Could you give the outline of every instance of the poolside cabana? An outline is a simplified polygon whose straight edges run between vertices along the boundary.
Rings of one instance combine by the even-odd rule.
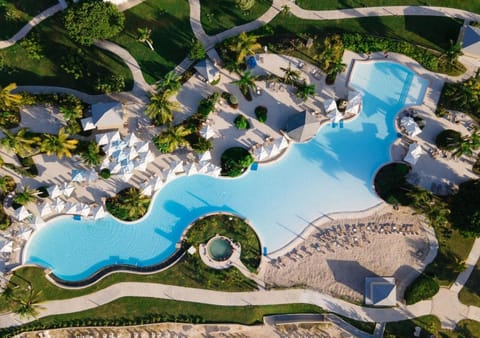
[[[365,277],[365,304],[375,306],[396,306],[396,291],[395,278],[391,277]]]
[[[269,156],[269,155],[264,146],[260,146],[256,148],[255,147],[253,154],[255,158],[259,161],[261,161],[266,160]]]
[[[95,126],[97,130],[118,129],[123,127],[123,105],[119,102],[104,102],[100,103],[92,104],[91,108],[92,116],[92,121]]]
[[[424,152],[420,145],[416,143],[414,143],[409,145],[409,148],[407,153],[405,157],[404,156],[404,161],[410,163],[411,165],[415,165],[420,157],[424,154]]]
[[[15,210],[14,213],[14,218],[18,220],[18,221],[22,221],[31,216],[33,215],[23,206],[21,206],[21,207]]]
[[[206,82],[211,83],[220,79],[220,72],[216,66],[207,58],[204,59],[199,61],[198,61],[196,65],[194,67],[195,69],[198,73]]]
[[[320,120],[315,116],[305,111],[298,113],[296,113],[289,118],[287,122],[285,130],[289,138],[296,142],[302,143],[307,141],[314,137],[318,131],[320,127]]]
[[[288,143],[289,145],[287,138],[286,138],[283,136],[281,136],[281,137],[274,140],[274,143],[278,149],[280,151],[288,147]]]
[[[404,116],[400,121],[400,125],[404,128],[407,135],[411,137],[414,137],[421,133],[422,131],[414,120],[414,119],[408,116]]]
[[[54,199],[62,195],[62,189],[57,185],[53,185],[48,187],[47,186],[47,191],[49,195],[50,198]]]
[[[215,131],[211,126],[207,124],[200,130],[200,135],[206,139],[209,139],[217,135]]]
[[[198,158],[199,162],[210,161],[212,159],[211,152],[207,150],[207,151],[198,155]]]
[[[92,209],[92,216],[94,220],[100,219],[105,217],[106,215],[106,213],[103,207],[101,205],[97,207]]]
[[[348,96],[348,101],[345,113],[349,114],[358,115],[361,110],[362,106],[362,97],[360,93],[356,91],[350,90]]]
[[[51,204],[47,201],[45,201],[39,206],[38,210],[41,217],[44,217],[51,214],[53,211],[51,207]]]

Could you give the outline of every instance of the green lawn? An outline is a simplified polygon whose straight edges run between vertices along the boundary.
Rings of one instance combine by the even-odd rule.
[[[480,307],[480,259],[476,265],[469,279],[465,285],[462,289],[459,294],[459,300],[463,303],[467,305],[472,305]]]
[[[201,0],[201,23],[206,33],[210,35],[216,34],[231,28],[254,20],[259,17],[270,8],[272,4],[272,0],[256,0],[253,8],[245,12],[239,9],[235,4],[236,0],[225,0],[221,1],[215,0]]]
[[[273,28],[274,34],[272,38],[279,40],[296,35],[310,34],[323,35],[334,33],[345,33],[343,32],[366,34],[402,40],[438,50],[442,50],[448,48],[451,40],[456,41],[462,22],[451,18],[433,17],[369,17],[357,19],[333,20],[324,21],[308,20],[299,19],[293,16],[285,15],[278,15],[275,19],[270,22],[269,26]],[[260,34],[266,31],[264,27],[257,32]],[[435,30],[430,28],[435,26]]]
[[[98,78],[109,78],[114,74],[122,76],[126,79],[126,89],[130,89],[133,83],[131,73],[121,59],[106,51],[93,47],[82,47],[77,45],[68,38],[62,22],[62,12],[46,20],[36,27],[28,34],[27,38],[34,36],[43,51],[39,53],[44,56],[39,60],[34,60],[28,57],[27,51],[19,44],[0,51],[0,87],[14,81],[19,85],[46,85],[61,86],[80,90],[89,93],[96,93],[95,83]],[[66,63],[66,56],[72,57],[76,55],[77,59],[72,63],[79,66],[83,69],[84,76],[76,80],[73,76],[66,73],[60,66]]]
[[[437,317],[428,315],[411,320],[387,323],[384,335],[385,338],[396,337],[401,338],[408,337],[412,337],[416,326],[422,328],[420,338],[428,338],[432,336],[437,337],[449,338],[468,337],[480,337],[480,323],[469,320],[464,320],[458,323],[457,327],[454,331],[442,329],[441,328],[440,322]]]
[[[450,7],[464,9],[475,12],[480,13],[480,2],[476,1],[456,0],[345,0],[341,1],[335,0],[297,0],[296,3],[301,7],[307,9],[315,9],[319,10],[328,9],[338,9],[362,7],[384,6],[407,5],[435,6]]]
[[[145,78],[148,83],[153,83],[157,81],[170,71],[187,56],[190,43],[192,42],[193,36],[189,20],[189,6],[187,1],[169,0],[148,0],[125,12],[125,30],[112,40],[124,47],[132,54],[139,64]],[[138,28],[144,28],[146,27],[152,30],[151,37],[155,51],[150,50],[146,44],[138,41]]]
[[[269,306],[225,307],[167,300],[160,300],[149,298],[135,298],[127,297],[88,311],[58,316],[47,317],[27,325],[24,330],[35,328],[67,327],[93,325],[115,325],[156,322],[171,322],[216,323],[236,323],[250,325],[262,323],[263,316],[274,314],[297,313],[323,313],[322,308],[305,304],[296,304]],[[10,330],[0,330],[0,336],[5,337]]]
[[[56,0],[4,0],[0,2],[0,40],[11,38],[19,30],[33,17],[40,13],[44,10],[58,3]]]

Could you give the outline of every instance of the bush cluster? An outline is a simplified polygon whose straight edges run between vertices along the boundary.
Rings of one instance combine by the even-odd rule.
[[[244,115],[239,115],[235,118],[234,122],[235,126],[239,129],[249,129],[250,127],[250,125],[248,121]]]
[[[267,111],[268,111],[266,107],[262,106],[257,106],[255,109],[255,114],[259,122],[264,123],[266,122],[267,118]]]
[[[238,147],[233,147],[228,149],[222,154],[221,159],[222,175],[226,176],[235,177],[241,175],[253,162],[253,158],[246,148]]]

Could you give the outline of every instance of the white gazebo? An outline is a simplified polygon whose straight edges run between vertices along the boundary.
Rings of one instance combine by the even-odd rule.
[[[404,156],[404,161],[410,163],[411,165],[415,165],[420,157],[424,154],[424,152],[420,145],[416,143],[414,143],[409,145],[409,148],[407,153],[405,157]]]
[[[15,218],[20,221],[22,221],[31,216],[32,214],[23,206],[21,206],[21,207],[15,210],[14,213],[14,218]]]
[[[206,139],[209,139],[217,135],[215,131],[211,126],[207,124],[200,130],[200,135]]]
[[[361,110],[362,106],[362,97],[360,93],[356,91],[350,90],[348,96],[348,101],[345,113],[349,113],[354,115],[358,115]]]

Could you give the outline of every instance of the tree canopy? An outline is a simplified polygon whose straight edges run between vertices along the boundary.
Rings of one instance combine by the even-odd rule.
[[[453,196],[450,206],[451,212],[451,223],[455,226],[464,231],[467,235],[476,236],[480,236],[480,180],[471,180],[461,184],[458,193]]]
[[[93,0],[89,0],[69,7],[66,12],[64,19],[65,27],[71,39],[83,45],[91,45],[95,39],[107,39],[113,37],[123,29],[125,18],[123,13],[119,12],[117,8],[112,3]]]

